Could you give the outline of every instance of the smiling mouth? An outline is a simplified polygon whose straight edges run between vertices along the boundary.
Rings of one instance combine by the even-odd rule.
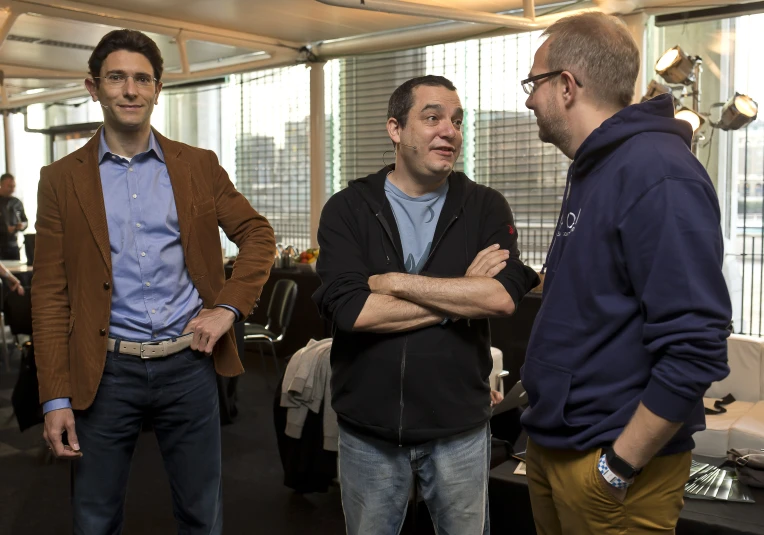
[[[452,155],[455,153],[455,149],[448,147],[437,147],[439,148],[434,148],[433,151],[441,154],[448,155]]]

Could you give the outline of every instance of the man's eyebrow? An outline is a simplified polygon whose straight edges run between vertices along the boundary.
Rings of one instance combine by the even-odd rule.
[[[106,72],[107,76],[109,74],[128,74],[125,70],[121,69],[113,69]],[[151,74],[147,72],[140,71],[133,73],[136,75],[144,75],[151,76]]]
[[[428,110],[443,111],[444,107],[440,104],[427,104],[421,109],[420,113]],[[464,111],[462,107],[458,107],[455,111],[455,115],[463,115]]]
[[[443,110],[443,106],[439,104],[428,104],[424,106],[420,112],[423,112],[429,109],[432,109],[437,111],[441,111]]]

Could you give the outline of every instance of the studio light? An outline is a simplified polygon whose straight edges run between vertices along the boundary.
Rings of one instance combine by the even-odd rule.
[[[758,106],[756,102],[748,96],[737,93],[723,106],[720,121],[713,125],[725,131],[733,130],[737,130],[744,127],[757,118]]]
[[[675,113],[675,118],[681,120],[688,122],[691,126],[694,134],[702,126],[705,121],[704,118],[694,111],[686,107],[682,107],[677,109]]]
[[[662,94],[671,93],[671,89],[666,85],[660,83],[653,79],[651,80],[643,97],[641,101],[644,102]]]
[[[655,66],[655,70],[668,84],[681,84],[688,85],[693,82],[694,74],[695,62],[686,55],[678,45],[665,52],[657,62]]]

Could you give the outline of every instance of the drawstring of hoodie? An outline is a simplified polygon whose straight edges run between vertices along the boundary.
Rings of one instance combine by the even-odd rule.
[[[568,172],[563,198],[563,200],[557,222],[553,233],[553,237],[550,245],[547,251],[545,259],[541,271],[541,275],[545,274],[550,256],[556,242],[563,216],[567,208],[572,178],[572,166]]]

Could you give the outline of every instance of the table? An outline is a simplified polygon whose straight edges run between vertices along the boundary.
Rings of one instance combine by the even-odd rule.
[[[677,535],[764,535],[764,489],[751,489],[756,503],[750,504],[706,500],[686,499],[676,530]],[[492,533],[496,535],[535,535],[526,476],[513,474],[518,462],[510,459],[490,471],[489,492]]]

